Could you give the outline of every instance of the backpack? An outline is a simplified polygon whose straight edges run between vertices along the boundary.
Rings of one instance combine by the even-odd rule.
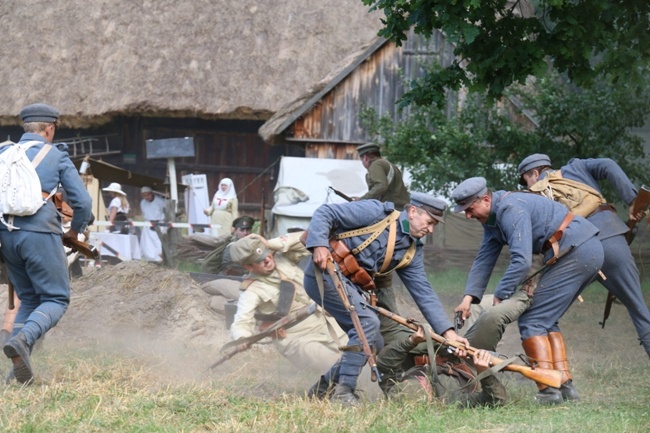
[[[533,185],[529,190],[538,193],[558,202],[565,205],[572,212],[583,217],[587,217],[601,205],[607,202],[598,191],[584,183],[564,178],[561,173],[561,170],[547,172],[546,177]]]
[[[25,143],[11,144],[9,148],[0,154],[0,221],[11,230],[20,229],[13,225],[13,216],[27,216],[35,214],[46,202],[49,197],[43,197],[40,180],[35,169],[52,147],[49,143],[45,145],[31,162],[26,154],[27,149],[40,143],[39,141],[31,141]],[[5,221],[4,215],[10,215],[9,222]]]

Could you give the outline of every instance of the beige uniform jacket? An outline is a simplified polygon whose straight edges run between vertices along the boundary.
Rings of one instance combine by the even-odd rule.
[[[293,283],[296,288],[293,302],[290,308],[290,313],[312,303],[303,286],[304,272],[297,266],[298,260],[310,254],[299,241],[302,232],[298,232],[268,240],[269,248],[275,252],[276,269],[271,275],[265,276],[251,274],[250,278],[254,280],[247,288],[244,282],[238,301],[236,314],[231,329],[231,336],[234,340],[250,336],[258,332],[255,316],[256,313],[267,314],[274,314],[277,310],[280,293],[279,287],[281,280],[287,280]],[[339,347],[330,334],[323,311],[319,306],[315,313],[299,323],[287,329],[285,338],[275,339],[274,344],[278,351],[297,365],[302,367],[311,365],[319,371],[324,372],[340,357]],[[347,337],[333,319],[327,318],[332,330],[338,336],[340,345],[347,345]]]

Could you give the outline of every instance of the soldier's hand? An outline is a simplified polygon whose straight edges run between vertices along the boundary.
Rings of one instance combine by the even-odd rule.
[[[493,306],[499,305],[502,301],[501,299],[495,296],[493,298]]]
[[[490,368],[490,361],[491,357],[489,352],[485,350],[477,350],[473,357],[473,362],[476,368],[478,373],[480,373],[486,369]]]
[[[467,347],[469,346],[469,341],[463,337],[459,336],[453,329],[448,329],[442,336],[451,342],[455,342],[460,343]],[[464,348],[456,348],[453,354],[460,358],[464,358],[468,355]]]
[[[63,239],[68,239],[73,241],[77,241],[79,233],[75,230],[71,229],[69,230],[62,235]]]
[[[312,255],[312,259],[314,263],[318,268],[322,270],[326,269],[327,261],[332,259],[329,249],[326,247],[314,247]]]
[[[461,311],[463,320],[467,320],[471,315],[471,311],[470,310],[471,304],[473,297],[468,295],[466,295],[465,297],[464,295],[462,302],[454,309],[454,313]]]
[[[426,341],[425,331],[423,326],[418,326],[418,330],[414,333],[409,336],[409,341],[414,345],[416,345]]]

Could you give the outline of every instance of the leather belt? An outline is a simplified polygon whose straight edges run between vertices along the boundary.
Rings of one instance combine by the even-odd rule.
[[[594,210],[588,217],[603,211],[610,211],[616,214],[617,212],[614,206],[610,204],[606,203],[599,205],[599,207]]]
[[[548,240],[544,242],[542,249],[542,253],[546,253],[550,249],[552,248],[554,252],[554,256],[557,256],[559,253],[559,248],[558,243],[562,238],[564,232],[573,219],[575,215],[571,212],[568,211],[559,227],[556,231]]]

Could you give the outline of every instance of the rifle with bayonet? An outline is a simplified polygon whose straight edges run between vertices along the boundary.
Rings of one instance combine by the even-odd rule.
[[[637,196],[632,205],[631,214],[633,215],[646,210],[650,207],[650,188],[643,186],[639,190]],[[608,292],[603,316],[603,320],[599,323],[604,330],[606,321],[610,315],[613,303],[616,298],[611,292]],[[626,235],[626,240],[629,246],[633,242],[637,229],[636,225],[637,221],[633,219],[629,219],[626,223],[629,229]]]
[[[511,363],[511,360],[503,359],[492,355],[490,361],[490,366],[499,366],[499,364],[508,363],[501,369],[522,374],[525,377],[537,382],[556,388],[561,386],[562,373],[558,370],[546,369]],[[390,311],[380,307],[373,306],[368,303],[365,306],[390,319],[412,330],[417,331],[419,326],[415,320],[404,318]],[[468,354],[468,358],[473,356],[479,349],[474,348],[455,341],[451,341],[436,333],[427,327],[432,340],[449,348],[454,349],[463,349]]]
[[[328,187],[328,188],[337,195],[349,202],[353,201],[353,199],[347,195],[340,191],[336,189],[331,186]]]
[[[371,380],[381,382],[381,376],[377,367],[375,356],[372,352],[362,326],[355,306],[350,303],[346,289],[344,285],[340,270],[333,260],[329,259],[326,265],[326,269],[334,285],[345,308],[350,314],[351,319],[358,336],[359,340],[361,343],[364,354],[368,358],[368,363],[371,369]]]
[[[225,344],[220,350],[221,356],[208,369],[213,369],[227,360],[231,358],[236,354],[247,350],[255,343],[267,337],[271,336],[282,328],[288,329],[297,324],[315,312],[317,305],[313,302],[295,311],[290,313],[272,324],[263,331],[251,336],[238,339]]]

